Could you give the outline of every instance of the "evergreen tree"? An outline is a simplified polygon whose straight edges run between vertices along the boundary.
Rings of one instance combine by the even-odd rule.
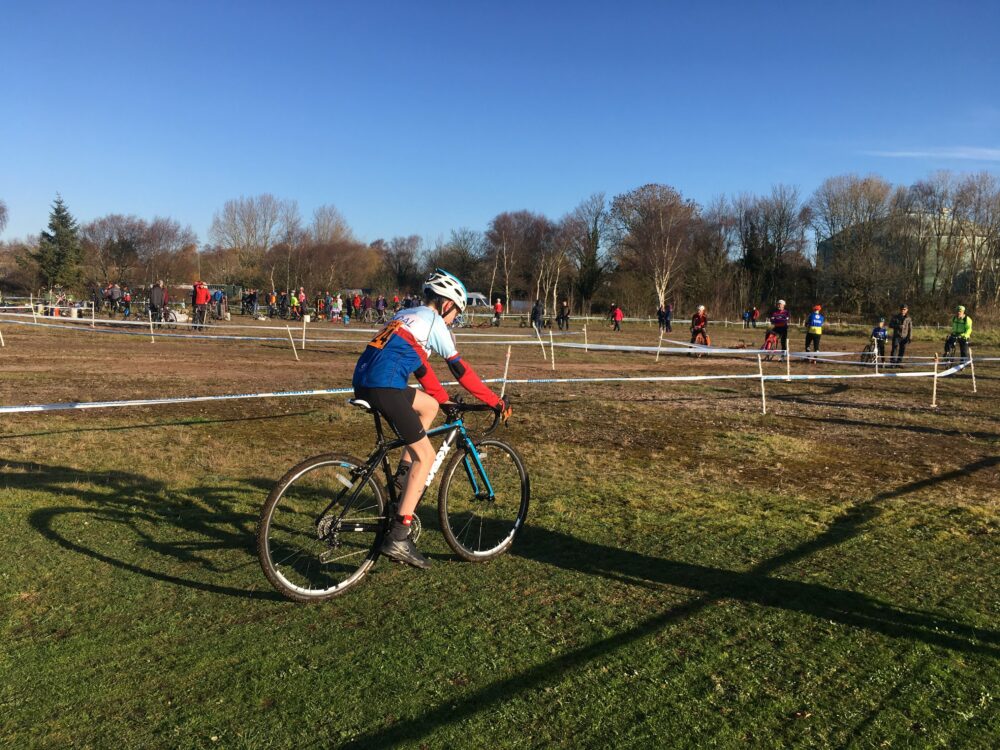
[[[67,208],[61,196],[57,195],[50,214],[48,230],[41,233],[38,249],[31,254],[38,266],[47,287],[59,285],[68,286],[76,282],[79,276],[79,264],[83,254],[76,221]]]

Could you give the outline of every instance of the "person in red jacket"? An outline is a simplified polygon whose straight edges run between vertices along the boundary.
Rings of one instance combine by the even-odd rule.
[[[707,330],[708,320],[706,309],[704,305],[699,305],[695,313],[692,318],[691,327],[691,343],[694,344],[699,334],[703,334],[707,346],[709,339]]]
[[[493,307],[494,314],[493,327],[499,327],[501,323],[501,320],[504,308],[500,298],[497,298],[495,303]]]
[[[624,318],[624,314],[622,308],[616,305],[614,308],[612,315],[613,325],[613,330],[621,332],[621,323]]]
[[[199,280],[194,286],[192,293],[192,303],[194,311],[193,328],[197,330],[204,330],[208,307],[211,297],[211,293],[204,281]]]

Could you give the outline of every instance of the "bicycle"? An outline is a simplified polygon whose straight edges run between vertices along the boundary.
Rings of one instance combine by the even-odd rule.
[[[871,364],[875,362],[878,349],[878,340],[873,336],[868,343],[863,349],[860,356],[860,362],[863,364]]]
[[[779,356],[780,336],[772,329],[766,333],[764,343],[762,349],[765,353],[763,357],[764,361],[769,361]]]
[[[257,554],[267,580],[284,596],[296,602],[323,601],[339,595],[360,584],[379,557],[379,549],[399,501],[388,454],[405,446],[403,439],[386,440],[380,414],[362,399],[351,399],[347,402],[373,415],[377,444],[364,462],[346,454],[328,453],[308,458],[289,470],[271,491],[261,510],[257,530]],[[482,563],[508,551],[524,524],[530,499],[530,482],[522,459],[510,444],[486,437],[498,427],[501,415],[497,412],[491,425],[475,440],[466,429],[463,412],[493,411],[489,406],[456,402],[443,405],[445,423],[428,431],[428,437],[445,435],[424,487],[429,486],[456,441],[459,448],[445,467],[438,494],[438,515],[443,535],[450,548],[463,560]],[[415,542],[422,531],[418,515],[414,515],[411,537]],[[381,466],[386,479],[384,486],[375,476]]]
[[[711,344],[711,339],[704,328],[700,328],[692,332],[696,334],[692,342],[692,346],[705,347],[709,347]],[[704,356],[704,351],[691,351],[688,356],[700,357]]]

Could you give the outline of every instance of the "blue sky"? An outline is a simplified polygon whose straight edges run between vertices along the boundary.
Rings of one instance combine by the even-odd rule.
[[[228,199],[265,192],[297,200],[306,219],[317,205],[334,203],[363,240],[415,232],[431,241],[457,227],[483,228],[496,212],[526,208],[557,218],[595,191],[613,195],[648,182],[667,182],[704,204],[717,194],[767,190],[776,182],[795,184],[806,197],[827,175],[876,172],[895,182],[909,183],[939,169],[1000,172],[1000,2],[609,3],[431,2],[5,2],[0,27],[0,196],[10,208],[5,240],[40,231],[58,191],[81,222],[109,213],[170,216],[192,227],[204,242],[213,213]]]

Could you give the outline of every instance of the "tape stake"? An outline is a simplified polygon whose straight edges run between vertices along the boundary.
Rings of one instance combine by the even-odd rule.
[[[301,348],[306,349],[306,317],[304,313],[302,315],[302,333]]]
[[[587,328],[586,323],[583,327],[584,341],[584,348],[585,352],[589,352],[587,333]]]
[[[660,353],[662,345],[663,339],[663,332],[664,331],[660,330],[658,344],[656,353],[655,362],[659,362]]]
[[[0,331],[0,347],[5,347],[4,339],[3,338],[2,331]]]
[[[154,328],[151,314],[151,310],[147,309],[147,313],[149,322],[150,334],[151,343],[155,343],[154,332]]]
[[[973,394],[977,392],[976,380],[975,376],[974,361],[970,343],[968,347],[969,355],[969,362],[972,379],[972,388]]]
[[[932,393],[932,401],[931,408],[937,408],[937,392],[938,370],[939,359],[935,353],[934,362],[933,382]]]
[[[92,300],[90,304],[91,312],[91,328],[95,328],[95,305]]]
[[[501,398],[505,396],[507,381],[512,349],[512,346],[508,345],[505,361],[501,392]]]
[[[762,359],[760,354],[757,354],[758,367],[760,380],[762,408],[762,414],[766,415],[766,405],[765,382],[762,364]]]
[[[553,336],[553,332],[550,326],[549,332],[550,336],[550,348],[549,352],[551,365],[551,368],[554,372],[555,368],[555,356],[554,352],[555,350]]]
[[[33,299],[33,294],[29,294],[29,302],[31,310],[33,322],[37,323],[37,319],[35,307]]]
[[[543,355],[543,359],[548,359],[545,351],[544,344],[541,338],[538,326],[533,323],[531,325],[534,330]]]
[[[288,336],[293,352],[296,361],[299,361],[299,357],[297,353],[294,341],[289,326],[286,326],[286,329]]]
[[[786,337],[785,362],[786,360],[786,382],[790,382],[791,379],[790,366],[789,345]]]

